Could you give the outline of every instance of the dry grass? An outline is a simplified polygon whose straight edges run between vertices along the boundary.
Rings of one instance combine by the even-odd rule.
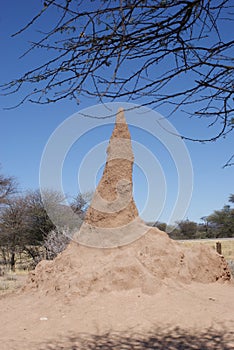
[[[7,272],[2,276],[0,276],[0,295],[8,293],[16,290],[20,288],[25,283],[28,273],[27,271],[17,271],[13,273],[11,272]]]
[[[231,272],[234,279],[234,238],[232,239],[202,239],[192,240],[188,240],[178,241],[180,242],[184,245],[188,247],[199,244],[203,244],[212,247],[215,251],[216,249],[216,243],[219,242],[221,243],[222,254],[228,263]]]
[[[216,242],[220,242],[221,244],[222,250],[222,254],[226,260],[233,260],[234,262],[234,239],[219,239],[221,240],[215,239],[205,239],[203,240],[187,240],[181,241],[185,246],[189,246],[198,244],[202,244],[207,245],[213,248],[214,249],[216,249]]]

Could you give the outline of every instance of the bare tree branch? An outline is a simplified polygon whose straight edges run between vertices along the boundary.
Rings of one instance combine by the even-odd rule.
[[[234,166],[234,154],[233,154],[224,165],[223,168],[229,167],[230,166]]]
[[[168,105],[172,113],[183,107],[193,116],[211,119],[209,126],[219,125],[219,130],[210,140],[214,140],[225,135],[233,130],[233,109],[234,75],[233,54],[234,42],[227,33],[227,25],[233,21],[232,11],[234,7],[231,0],[129,0],[107,1],[103,0],[99,2],[78,0],[47,0],[44,4],[40,12],[13,36],[16,36],[40,23],[41,18],[46,14],[53,20],[53,27],[43,28],[40,40],[32,42],[26,54],[32,50],[43,52],[44,62],[39,66],[31,69],[20,77],[2,86],[3,94],[26,93],[16,106],[22,105],[28,99],[31,103],[46,104],[69,98],[75,100],[78,104],[82,100],[81,96],[95,97],[102,102],[118,100],[122,98],[155,108],[163,104]],[[32,86],[31,92],[26,89],[29,82]]]

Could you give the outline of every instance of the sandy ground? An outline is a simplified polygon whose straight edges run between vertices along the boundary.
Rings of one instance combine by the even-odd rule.
[[[233,282],[205,284],[197,283],[188,284],[166,283],[153,295],[145,295],[139,289],[99,294],[92,293],[85,297],[56,298],[56,296],[46,296],[37,292],[19,292],[15,294],[2,296],[0,300],[0,328],[1,350],[46,349],[134,349],[234,349],[234,287]]]
[[[30,275],[24,288],[18,292],[2,295],[0,299],[0,350],[78,350],[115,349],[119,350],[164,349],[174,350],[195,349],[225,350],[234,348],[234,283],[229,274],[225,260],[210,248],[201,246],[194,248],[187,248],[180,244],[170,240],[166,233],[151,228],[144,237],[128,246],[116,249],[102,250],[80,246],[72,243],[53,261],[42,261]]]

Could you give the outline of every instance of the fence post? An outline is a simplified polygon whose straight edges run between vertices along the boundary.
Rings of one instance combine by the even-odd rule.
[[[222,249],[221,242],[216,242],[216,250],[218,254],[222,255]]]

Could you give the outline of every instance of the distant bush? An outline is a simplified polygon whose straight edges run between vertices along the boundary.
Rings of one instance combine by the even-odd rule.
[[[60,231],[56,230],[53,230],[48,234],[46,239],[44,243],[44,246],[46,250],[47,259],[50,260],[54,259],[55,257],[65,249],[70,241],[69,234],[65,229],[64,229]]]

